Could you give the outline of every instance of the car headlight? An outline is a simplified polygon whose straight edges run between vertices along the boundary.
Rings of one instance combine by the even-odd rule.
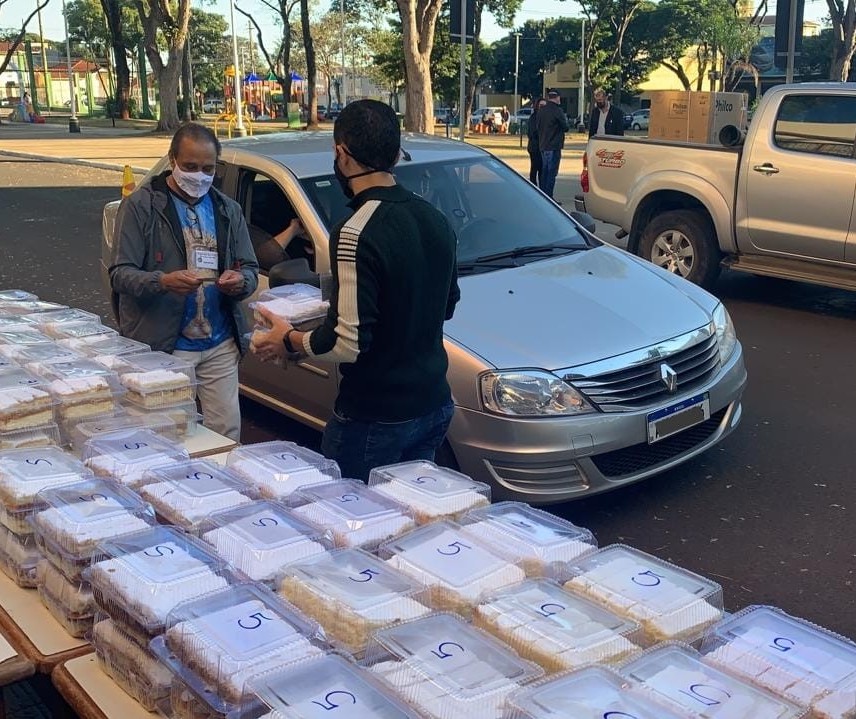
[[[497,414],[528,417],[576,415],[595,411],[591,404],[574,388],[553,374],[542,370],[513,370],[489,372],[481,376],[480,385],[483,404],[487,410]]]
[[[719,350],[720,360],[723,365],[729,359],[735,348],[737,341],[735,328],[729,314],[723,304],[720,303],[713,312],[713,323],[716,332]]]

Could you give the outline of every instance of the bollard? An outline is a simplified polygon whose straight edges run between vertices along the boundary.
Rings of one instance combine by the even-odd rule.
[[[129,165],[125,165],[123,170],[122,193],[122,198],[129,196],[135,188],[135,181],[132,169]]]

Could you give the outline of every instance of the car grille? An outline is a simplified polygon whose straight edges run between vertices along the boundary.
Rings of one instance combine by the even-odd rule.
[[[675,391],[683,394],[706,383],[716,372],[720,365],[717,338],[714,334],[692,346],[674,353],[621,369],[591,376],[583,377],[567,375],[565,379],[581,392],[593,403],[604,412],[628,411],[647,407],[669,400],[671,395],[660,378],[660,367],[665,363],[677,373],[677,387]]]
[[[643,443],[599,455],[593,456],[592,461],[603,475],[610,478],[618,478],[629,475],[637,474],[657,465],[667,462],[688,452],[707,441],[718,429],[728,409],[726,407],[713,414],[706,421],[670,437],[653,444]]]

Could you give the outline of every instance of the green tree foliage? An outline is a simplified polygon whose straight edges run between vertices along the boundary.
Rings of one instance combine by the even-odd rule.
[[[105,57],[110,41],[110,37],[103,10],[99,0],[71,0],[66,6],[69,38],[79,53],[90,60]]]
[[[194,83],[197,89],[207,96],[223,96],[225,81],[224,70],[231,62],[231,41],[227,34],[228,24],[222,15],[194,8],[191,12],[190,27]]]

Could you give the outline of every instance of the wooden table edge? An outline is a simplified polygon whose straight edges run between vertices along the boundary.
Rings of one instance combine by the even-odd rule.
[[[36,667],[34,663],[25,657],[21,656],[17,656],[0,663],[0,686],[6,686],[22,680],[34,675],[36,672]]]
[[[219,454],[227,454],[232,450],[239,446],[238,443],[233,443],[231,446],[225,447],[207,449],[192,453],[190,455],[192,459],[200,459]]]
[[[51,681],[57,690],[81,719],[109,719],[86,691],[77,681],[68,670],[65,661],[55,667],[51,673]]]
[[[0,625],[13,645],[20,650],[24,658],[35,664],[35,670],[41,673],[50,674],[55,666],[65,661],[93,652],[93,647],[88,643],[72,649],[49,655],[42,654],[32,642],[25,632],[21,629],[4,608],[0,607]]]

